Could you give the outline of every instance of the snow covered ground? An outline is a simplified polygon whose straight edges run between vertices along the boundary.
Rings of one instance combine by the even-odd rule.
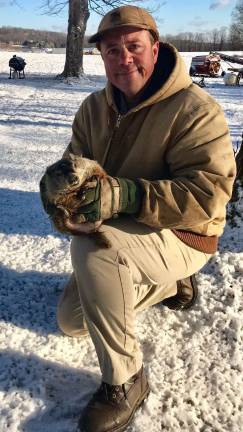
[[[38,190],[38,183],[47,165],[59,159],[69,141],[73,117],[81,102],[89,93],[102,87],[105,82],[104,71],[100,56],[85,56],[85,69],[88,79],[82,83],[64,84],[53,79],[56,74],[61,72],[64,64],[64,55],[27,53],[22,54],[27,63],[25,80],[8,80],[8,61],[13,53],[0,52],[0,200],[1,204],[0,231],[0,326],[0,432],[74,432],[76,423],[82,409],[99,382],[100,376],[95,352],[90,339],[73,339],[63,336],[58,330],[55,317],[57,300],[71,270],[69,247],[69,239],[54,232],[41,207]],[[154,307],[138,316],[137,333],[143,350],[145,363],[152,391],[148,400],[136,415],[129,432],[158,432],[162,431],[179,432],[241,432],[243,423],[242,338],[243,235],[243,222],[239,217],[234,229],[227,226],[224,235],[221,239],[219,251],[199,275],[200,298],[195,308],[187,313],[173,312],[161,307]],[[239,142],[243,127],[243,87],[225,87],[221,78],[214,80],[206,79],[206,90],[218,100],[224,109],[229,125],[234,146]],[[183,54],[189,69],[192,52]],[[243,205],[238,202],[238,210],[242,215]]]

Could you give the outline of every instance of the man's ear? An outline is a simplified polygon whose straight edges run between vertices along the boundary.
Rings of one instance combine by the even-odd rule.
[[[159,50],[159,41],[156,41],[152,47],[154,61],[154,65],[157,62]]]

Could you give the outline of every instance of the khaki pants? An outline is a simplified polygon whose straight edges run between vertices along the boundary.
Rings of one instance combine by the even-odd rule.
[[[142,362],[142,355],[134,333],[134,325],[136,312],[155,304],[168,297],[175,295],[177,291],[176,281],[191,275],[203,267],[211,255],[200,252],[186,245],[169,230],[165,229],[161,232],[152,229],[127,217],[125,217],[102,225],[102,229],[106,234],[112,245],[110,249],[99,249],[89,236],[74,237],[71,246],[71,254],[74,273],[65,289],[58,306],[58,321],[61,329],[67,334],[73,336],[80,336],[83,332],[83,314],[96,350],[102,374],[102,380],[110,384],[122,384],[140,369]]]

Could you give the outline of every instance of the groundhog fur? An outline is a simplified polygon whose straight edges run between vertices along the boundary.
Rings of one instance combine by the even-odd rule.
[[[80,235],[84,234],[79,225],[86,221],[83,215],[79,213],[82,201],[84,198],[86,189],[92,186],[92,182],[97,178],[103,178],[107,175],[101,166],[95,161],[78,156],[71,155],[68,159],[62,159],[47,167],[46,171],[40,182],[40,192],[43,205],[46,212],[50,217],[55,227],[59,232],[71,235]],[[94,240],[99,247],[106,248],[110,248],[110,243],[102,232],[96,231],[89,234]]]

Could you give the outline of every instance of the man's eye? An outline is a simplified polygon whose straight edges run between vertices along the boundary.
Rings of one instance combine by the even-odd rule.
[[[131,44],[128,48],[130,52],[141,52],[143,48],[141,45],[137,44],[133,43],[135,44]]]
[[[107,51],[107,53],[108,55],[113,56],[118,55],[119,51],[118,49],[114,48],[110,49]]]

